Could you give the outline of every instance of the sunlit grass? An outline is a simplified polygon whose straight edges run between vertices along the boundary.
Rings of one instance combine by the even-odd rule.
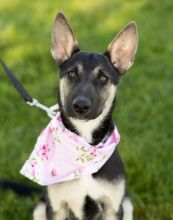
[[[117,0],[85,1],[74,0],[54,1],[41,1],[0,0],[0,58],[4,59],[16,75],[25,85],[32,95],[48,106],[54,104],[56,100],[58,81],[56,66],[50,55],[50,38],[52,24],[57,11],[64,11],[72,24],[82,49],[92,51],[105,51],[108,44],[120,29],[131,20],[136,20],[139,28],[139,50],[134,67],[123,78],[119,87],[117,101],[117,108],[114,117],[121,134],[121,141],[119,149],[126,166],[128,189],[135,205],[135,220],[173,220],[173,206],[172,202],[173,188],[173,144],[172,131],[173,123],[172,116],[173,102],[171,96],[173,92],[173,76],[172,72],[173,66],[172,58],[173,52],[173,43],[172,39],[173,33],[172,23],[173,13],[173,4],[171,0],[162,1],[132,0],[121,1]],[[26,106],[20,97],[10,84],[1,67],[0,68],[0,122],[1,126],[0,133],[0,177],[29,183],[25,178],[19,175],[19,170],[31,151],[37,136],[48,121],[46,114],[37,109]],[[21,198],[10,192],[0,192],[0,219],[8,220],[15,219],[31,219],[31,211],[36,203],[36,198]]]

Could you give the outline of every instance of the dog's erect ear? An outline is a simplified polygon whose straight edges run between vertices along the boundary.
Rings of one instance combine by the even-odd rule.
[[[71,27],[63,13],[61,13],[61,12],[57,14],[53,27],[52,32],[52,46],[51,50],[53,58],[57,61],[58,64],[60,64],[71,57],[73,53],[79,49],[78,43]]]
[[[138,42],[138,38],[137,27],[135,22],[131,22],[126,26],[125,26],[113,40],[108,46],[108,50],[109,56],[113,65],[122,73],[126,72],[132,65],[134,61],[135,55],[137,50]]]

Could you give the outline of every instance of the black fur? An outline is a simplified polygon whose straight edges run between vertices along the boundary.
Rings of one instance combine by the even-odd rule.
[[[86,196],[84,205],[83,209],[84,213],[84,220],[97,220],[101,219],[103,214],[101,208],[100,208],[98,203],[93,199],[89,196]]]
[[[112,181],[116,179],[123,178],[124,178],[124,166],[117,149],[115,149],[115,150],[111,157],[110,158],[97,173],[93,174],[93,177],[97,178],[101,178],[105,179],[109,181]]]

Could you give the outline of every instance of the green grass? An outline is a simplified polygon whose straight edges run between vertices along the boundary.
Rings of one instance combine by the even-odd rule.
[[[172,96],[173,92],[173,64],[172,60],[173,54],[173,30],[172,26],[173,10],[173,0],[152,0],[123,0],[79,1],[75,0],[67,1],[43,1],[1,0],[0,5],[0,55],[9,65],[19,80],[21,80],[33,96],[48,106],[56,102],[57,81],[58,77],[55,64],[50,54],[50,36],[52,23],[57,12],[63,10],[72,23],[82,50],[99,51],[104,51],[107,45],[118,31],[131,20],[136,20],[139,28],[139,49],[134,67],[125,75],[120,84],[117,99],[119,103],[114,114],[121,136],[121,141],[119,149],[126,166],[128,190],[133,200],[135,208],[134,214],[136,220],[173,220],[173,140],[172,136],[173,120],[172,114],[173,106]],[[27,183],[31,183],[19,174],[19,170],[31,151],[37,136],[49,120],[45,113],[33,108],[27,107],[10,84],[1,67],[0,68],[0,122],[1,126],[0,133],[0,178],[5,178]],[[32,218],[32,211],[38,198],[22,198],[10,192],[0,192],[0,220],[16,220],[23,219],[28,220]]]

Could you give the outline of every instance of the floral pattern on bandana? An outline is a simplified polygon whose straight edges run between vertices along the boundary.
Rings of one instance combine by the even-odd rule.
[[[82,176],[91,174],[97,172],[106,162],[110,157],[114,151],[116,146],[119,142],[120,136],[116,127],[115,126],[113,131],[108,138],[104,141],[95,146],[88,144],[85,139],[65,128],[62,122],[59,111],[56,116],[52,118],[52,119],[45,129],[42,131],[38,138],[35,146],[29,158],[25,163],[20,172],[23,175],[35,182],[41,185],[47,185],[54,184],[60,182],[72,180],[78,178]]]

